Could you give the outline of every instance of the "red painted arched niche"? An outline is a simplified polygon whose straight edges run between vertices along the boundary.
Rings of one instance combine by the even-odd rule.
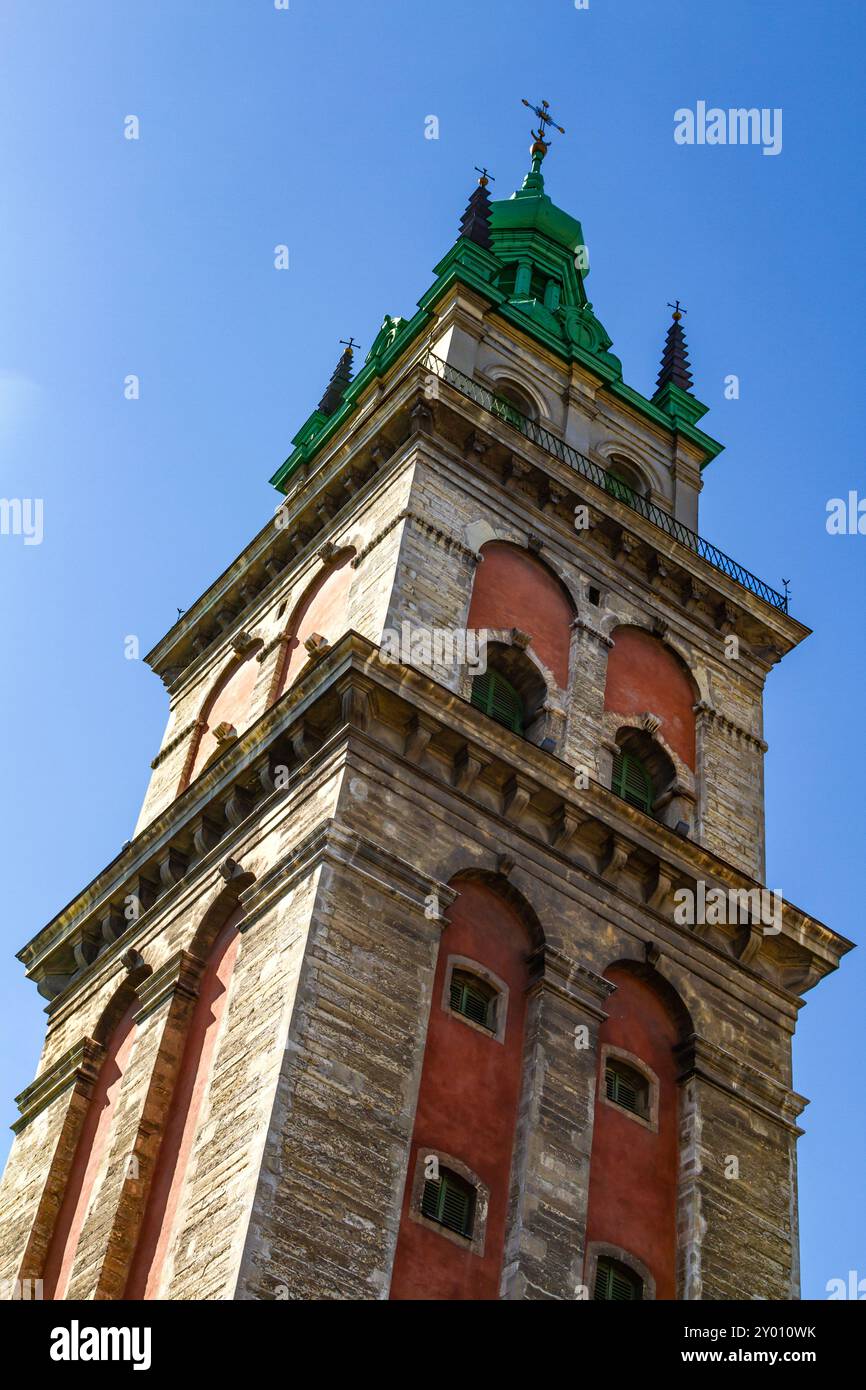
[[[551,672],[561,688],[568,686],[570,637],[574,611],[570,597],[559,579],[544,563],[529,552],[511,543],[494,541],[483,546],[475,577],[467,624],[470,629],[518,629],[531,635],[533,651]]]
[[[675,1048],[685,1035],[684,1010],[666,983],[654,984],[651,974],[642,977],[626,964],[616,964],[604,973],[617,987],[606,1005],[608,1017],[600,1029],[598,1074],[588,1200],[587,1247],[596,1241],[617,1247],[642,1263],[654,1277],[656,1299],[676,1299],[676,1236],[677,1214],[679,1094]],[[605,1099],[604,1045],[639,1058],[658,1080],[656,1129]]]
[[[239,945],[242,910],[238,908],[219,931],[210,950],[200,981],[198,998],[191,1017],[146,1206],[124,1294],[125,1299],[158,1299],[161,1280],[189,1166],[190,1156],[200,1120]]]
[[[527,956],[532,944],[529,931],[516,908],[493,886],[480,881],[458,879],[453,885],[459,892],[441,939],[390,1295],[395,1300],[470,1300],[499,1298],[512,1157],[521,1087],[525,1002],[528,975]],[[484,1252],[481,1256],[412,1218],[412,1188],[418,1155],[433,1150],[458,1159],[490,1189]],[[494,973],[509,989],[503,1041],[468,1025],[443,1005],[443,995],[450,957],[462,956]]]
[[[260,668],[255,659],[258,645],[242,659],[234,662],[222,673],[204,705],[200,717],[207,725],[199,731],[190,764],[182,779],[181,791],[194,780],[204,768],[218,747],[214,732],[222,723],[229,723],[241,734],[249,722],[249,712],[253,691]]]
[[[609,653],[605,692],[604,709],[628,717],[650,712],[662,720],[659,735],[694,772],[695,764],[695,723],[694,706],[698,698],[697,686],[681,661],[663,642],[644,630],[628,626],[619,626],[612,633],[613,646]]]
[[[134,1017],[140,1006],[139,1001],[133,997],[112,1031],[84,1119],[43,1269],[43,1298],[51,1300],[65,1300],[82,1230],[103,1159],[107,1155],[119,1094],[135,1040]]]
[[[306,591],[295,609],[287,629],[289,635],[280,671],[275,685],[274,700],[292,684],[309,659],[304,643],[314,632],[326,638],[333,646],[347,630],[348,595],[353,576],[352,561],[355,552],[350,548],[339,554],[328,568],[322,572]]]

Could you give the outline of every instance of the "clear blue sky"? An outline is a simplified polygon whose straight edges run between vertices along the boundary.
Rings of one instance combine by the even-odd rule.
[[[45,1018],[13,953],[111,859],[131,833],[168,710],[164,688],[141,662],[124,659],[124,638],[137,635],[144,654],[265,521],[276,499],[267,481],[326,384],[343,336],[369,345],[385,311],[409,315],[454,235],[479,163],[493,170],[496,196],[508,196],[526,172],[529,121],[519,99],[547,97],[566,131],[546,162],[547,191],[582,222],[593,262],[588,290],[633,386],[651,393],[671,298],[682,298],[698,394],[712,407],[706,427],[728,446],[706,475],[701,532],[775,586],[790,578],[793,609],[816,633],[770,675],[766,702],[768,883],[849,937],[862,937],[864,601],[865,536],[827,536],[826,500],[866,486],[863,456],[863,69],[866,10],[845,0],[684,4],[679,0],[595,0],[582,12],[569,0],[439,0],[438,4],[296,0],[282,13],[268,0],[5,0],[0,13],[0,450],[0,496],[44,498],[44,543],[0,535],[0,596],[6,675],[2,683],[3,877],[0,971],[0,1103],[10,1122],[13,1096],[33,1078]],[[795,1044],[796,1088],[812,1098],[799,1151],[804,1294],[821,1298],[827,1279],[865,1271],[863,951],[808,997]],[[783,151],[674,144],[674,110],[698,102],[783,109]],[[290,271],[273,270],[275,244],[290,246]],[[141,400],[124,400],[123,379],[140,375]],[[723,399],[723,378],[740,376],[740,400]],[[140,117],[140,141],[123,139],[123,119]],[[424,139],[426,116],[439,117],[440,139]]]

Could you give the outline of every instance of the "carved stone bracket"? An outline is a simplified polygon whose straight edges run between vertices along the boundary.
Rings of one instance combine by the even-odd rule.
[[[410,721],[404,746],[404,755],[410,762],[419,762],[431,740],[438,726],[436,721],[422,714],[416,714]]]
[[[504,789],[504,814],[508,819],[516,822],[520,820],[529,803],[533,788],[532,784],[521,778],[519,774],[515,774],[506,785]]]
[[[489,760],[467,743],[457,753],[454,760],[453,771],[454,785],[461,793],[468,794],[478,777],[489,764]]]
[[[628,860],[631,850],[630,843],[614,833],[610,838],[606,854],[601,869],[601,874],[607,881],[615,883]]]

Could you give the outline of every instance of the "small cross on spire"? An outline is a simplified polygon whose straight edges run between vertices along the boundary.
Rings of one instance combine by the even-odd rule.
[[[360,347],[360,344],[355,342],[354,338],[351,334],[349,340],[339,340],[339,342],[347,347],[351,353],[355,347]]]
[[[489,174],[487,168],[482,168],[478,166],[475,166],[476,171],[480,174],[479,183],[480,187],[486,187],[489,181],[495,181],[495,177]]]
[[[678,322],[687,311],[686,309],[682,308],[678,299],[674,303],[668,302],[668,307],[671,307],[674,311],[672,316],[674,320]]]

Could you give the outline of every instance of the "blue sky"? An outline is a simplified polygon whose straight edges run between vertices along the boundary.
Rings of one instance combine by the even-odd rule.
[[[856,942],[863,849],[864,537],[826,534],[826,501],[866,487],[862,449],[864,10],[845,1],[682,5],[682,0],[594,0],[580,12],[571,0],[442,0],[435,5],[294,0],[286,13],[267,0],[5,1],[0,12],[0,169],[0,494],[44,500],[43,544],[0,535],[0,599],[7,671],[2,685],[3,881],[0,957],[0,1101],[5,1122],[35,1071],[45,1018],[13,953],[110,860],[131,833],[166,717],[167,697],[155,675],[123,654],[130,634],[145,652],[263,524],[276,501],[267,481],[326,384],[344,336],[369,346],[385,312],[409,315],[454,235],[479,163],[492,169],[494,196],[508,196],[528,168],[529,119],[519,99],[547,97],[565,129],[545,165],[548,192],[582,222],[593,265],[587,289],[632,385],[651,395],[672,297],[683,300],[697,393],[712,409],[704,424],[727,448],[706,473],[700,531],[775,587],[790,578],[793,612],[816,632],[769,677],[766,702],[768,883]],[[799,1150],[804,1295],[821,1298],[828,1278],[866,1275],[862,1007],[866,953],[858,952],[806,999],[795,1045],[795,1087],[812,1098]],[[697,104],[783,109],[783,149],[773,158],[753,146],[677,146],[673,112]],[[274,270],[274,246],[289,246],[290,270]],[[124,117],[139,116],[140,140],[123,139]],[[124,377],[140,376],[140,400],[124,399]],[[724,400],[724,377],[740,377],[740,399]],[[439,118],[439,140],[423,138],[428,115]]]

